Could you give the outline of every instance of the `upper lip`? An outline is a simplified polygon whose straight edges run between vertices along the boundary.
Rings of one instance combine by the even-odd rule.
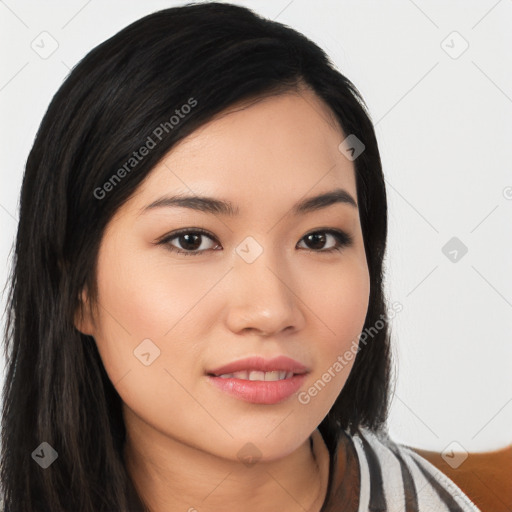
[[[292,372],[296,374],[301,374],[306,373],[309,371],[306,366],[286,356],[280,356],[269,359],[257,356],[238,360],[214,369],[207,372],[208,374],[217,376],[225,374],[229,374],[240,371],[261,371],[265,372],[276,371],[283,371]]]

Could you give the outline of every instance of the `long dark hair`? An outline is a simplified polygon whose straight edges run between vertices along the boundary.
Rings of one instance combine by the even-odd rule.
[[[55,95],[43,119],[28,158],[21,191],[19,221],[9,292],[4,352],[7,363],[3,393],[1,479],[6,509],[12,512],[63,511],[128,511],[127,490],[133,488],[122,457],[125,432],[120,398],[105,371],[93,338],[79,332],[74,326],[74,314],[80,307],[80,290],[86,286],[93,305],[97,296],[95,273],[99,246],[106,224],[166,153],[180,140],[236,102],[309,87],[329,106],[346,135],[353,134],[366,145],[363,153],[354,161],[359,209],[371,287],[365,330],[381,324],[369,343],[362,343],[349,378],[336,402],[319,427],[332,454],[342,430],[353,432],[361,425],[374,430],[385,428],[389,399],[390,360],[388,323],[382,284],[382,270],[387,234],[386,194],[377,142],[366,106],[355,86],[334,67],[324,52],[306,37],[282,24],[267,20],[240,6],[217,3],[202,3],[161,10],[138,20],[92,50],[77,64]],[[45,448],[47,442],[58,454],[58,460],[45,470],[35,463],[35,452]],[[155,144],[143,159],[132,161],[134,152],[149,144],[149,136]],[[176,109],[188,114],[176,118]]]

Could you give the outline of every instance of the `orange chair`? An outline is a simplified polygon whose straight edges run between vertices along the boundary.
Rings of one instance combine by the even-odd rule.
[[[512,444],[502,449],[490,452],[474,453],[469,453],[467,459],[456,469],[452,468],[442,457],[440,453],[410,447],[417,453],[426,459],[445,474],[484,512],[512,512]]]

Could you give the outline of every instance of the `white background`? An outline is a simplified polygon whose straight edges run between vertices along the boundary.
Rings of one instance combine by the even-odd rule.
[[[355,1],[233,1],[302,32],[323,48],[337,66],[362,92],[376,126],[387,184],[389,208],[389,238],[386,285],[389,302],[399,301],[404,308],[392,321],[392,333],[398,372],[389,425],[392,437],[399,442],[441,451],[455,440],[469,452],[499,448],[511,442],[512,408],[512,222],[512,57],[512,0],[443,2],[402,0],[383,3]],[[1,287],[7,280],[7,262],[17,227],[18,199],[24,165],[43,114],[71,67],[95,46],[138,18],[155,11],[185,3],[166,1],[90,1],[45,2],[8,0],[0,3],[0,106],[1,118],[0,235]],[[469,249],[453,263],[441,250],[455,236]],[[59,46],[46,60],[32,49],[32,44],[52,48],[47,31]]]

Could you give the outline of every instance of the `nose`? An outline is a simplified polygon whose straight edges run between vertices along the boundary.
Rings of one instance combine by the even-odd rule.
[[[271,336],[286,331],[290,334],[303,328],[305,321],[304,309],[305,305],[300,295],[299,284],[299,276],[295,275],[292,269],[283,261],[278,262],[274,252],[266,248],[255,261],[249,263],[236,255],[234,266],[230,273],[231,283],[229,287],[228,310],[226,321],[230,330],[235,333],[253,332],[262,336]]]

